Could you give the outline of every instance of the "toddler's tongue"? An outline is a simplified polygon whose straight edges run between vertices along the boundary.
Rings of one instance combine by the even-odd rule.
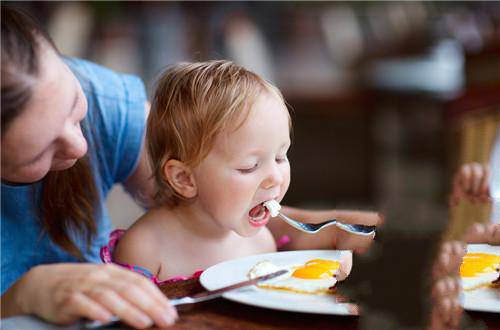
[[[252,208],[249,212],[249,216],[252,218],[257,218],[261,217],[265,210],[264,206],[262,204],[258,204],[258,205]]]

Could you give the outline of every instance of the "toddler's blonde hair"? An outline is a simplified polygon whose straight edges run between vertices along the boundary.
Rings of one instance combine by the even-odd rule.
[[[254,73],[229,61],[220,60],[194,63],[180,63],[169,67],[161,75],[157,83],[147,124],[147,131],[146,138],[150,164],[151,165],[156,186],[155,202],[159,205],[175,206],[185,199],[172,188],[164,174],[163,167],[169,159],[176,159],[190,166],[196,166],[210,151],[218,134],[228,127],[236,129],[244,122],[252,105],[263,92],[268,92],[284,101],[283,96],[277,88]]]

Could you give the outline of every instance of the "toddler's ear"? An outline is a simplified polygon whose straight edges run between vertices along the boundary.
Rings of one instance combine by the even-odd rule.
[[[194,198],[197,194],[197,189],[193,175],[190,167],[178,160],[170,159],[165,164],[163,168],[164,174],[172,188],[180,195],[186,198]]]

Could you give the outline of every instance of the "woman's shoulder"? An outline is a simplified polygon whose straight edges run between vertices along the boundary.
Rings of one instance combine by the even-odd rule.
[[[121,73],[90,61],[71,57],[65,57],[64,60],[76,76],[86,94],[92,94],[99,97],[121,100],[135,101],[146,101],[146,96],[144,84],[139,77],[131,74]]]
[[[109,192],[113,184],[125,181],[136,168],[140,157],[145,127],[145,107],[147,100],[144,85],[139,78],[131,75],[119,73],[94,63],[76,58],[64,58],[65,62],[73,72],[80,83],[86,98],[88,109],[86,119],[82,126],[89,145],[90,155],[96,170],[102,179],[103,185],[103,197]]]

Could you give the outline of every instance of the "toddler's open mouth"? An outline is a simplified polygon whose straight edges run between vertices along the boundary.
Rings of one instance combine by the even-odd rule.
[[[248,213],[249,217],[249,221],[252,226],[259,227],[263,226],[267,223],[269,219],[270,213],[266,207],[265,208],[262,202],[251,209]]]

